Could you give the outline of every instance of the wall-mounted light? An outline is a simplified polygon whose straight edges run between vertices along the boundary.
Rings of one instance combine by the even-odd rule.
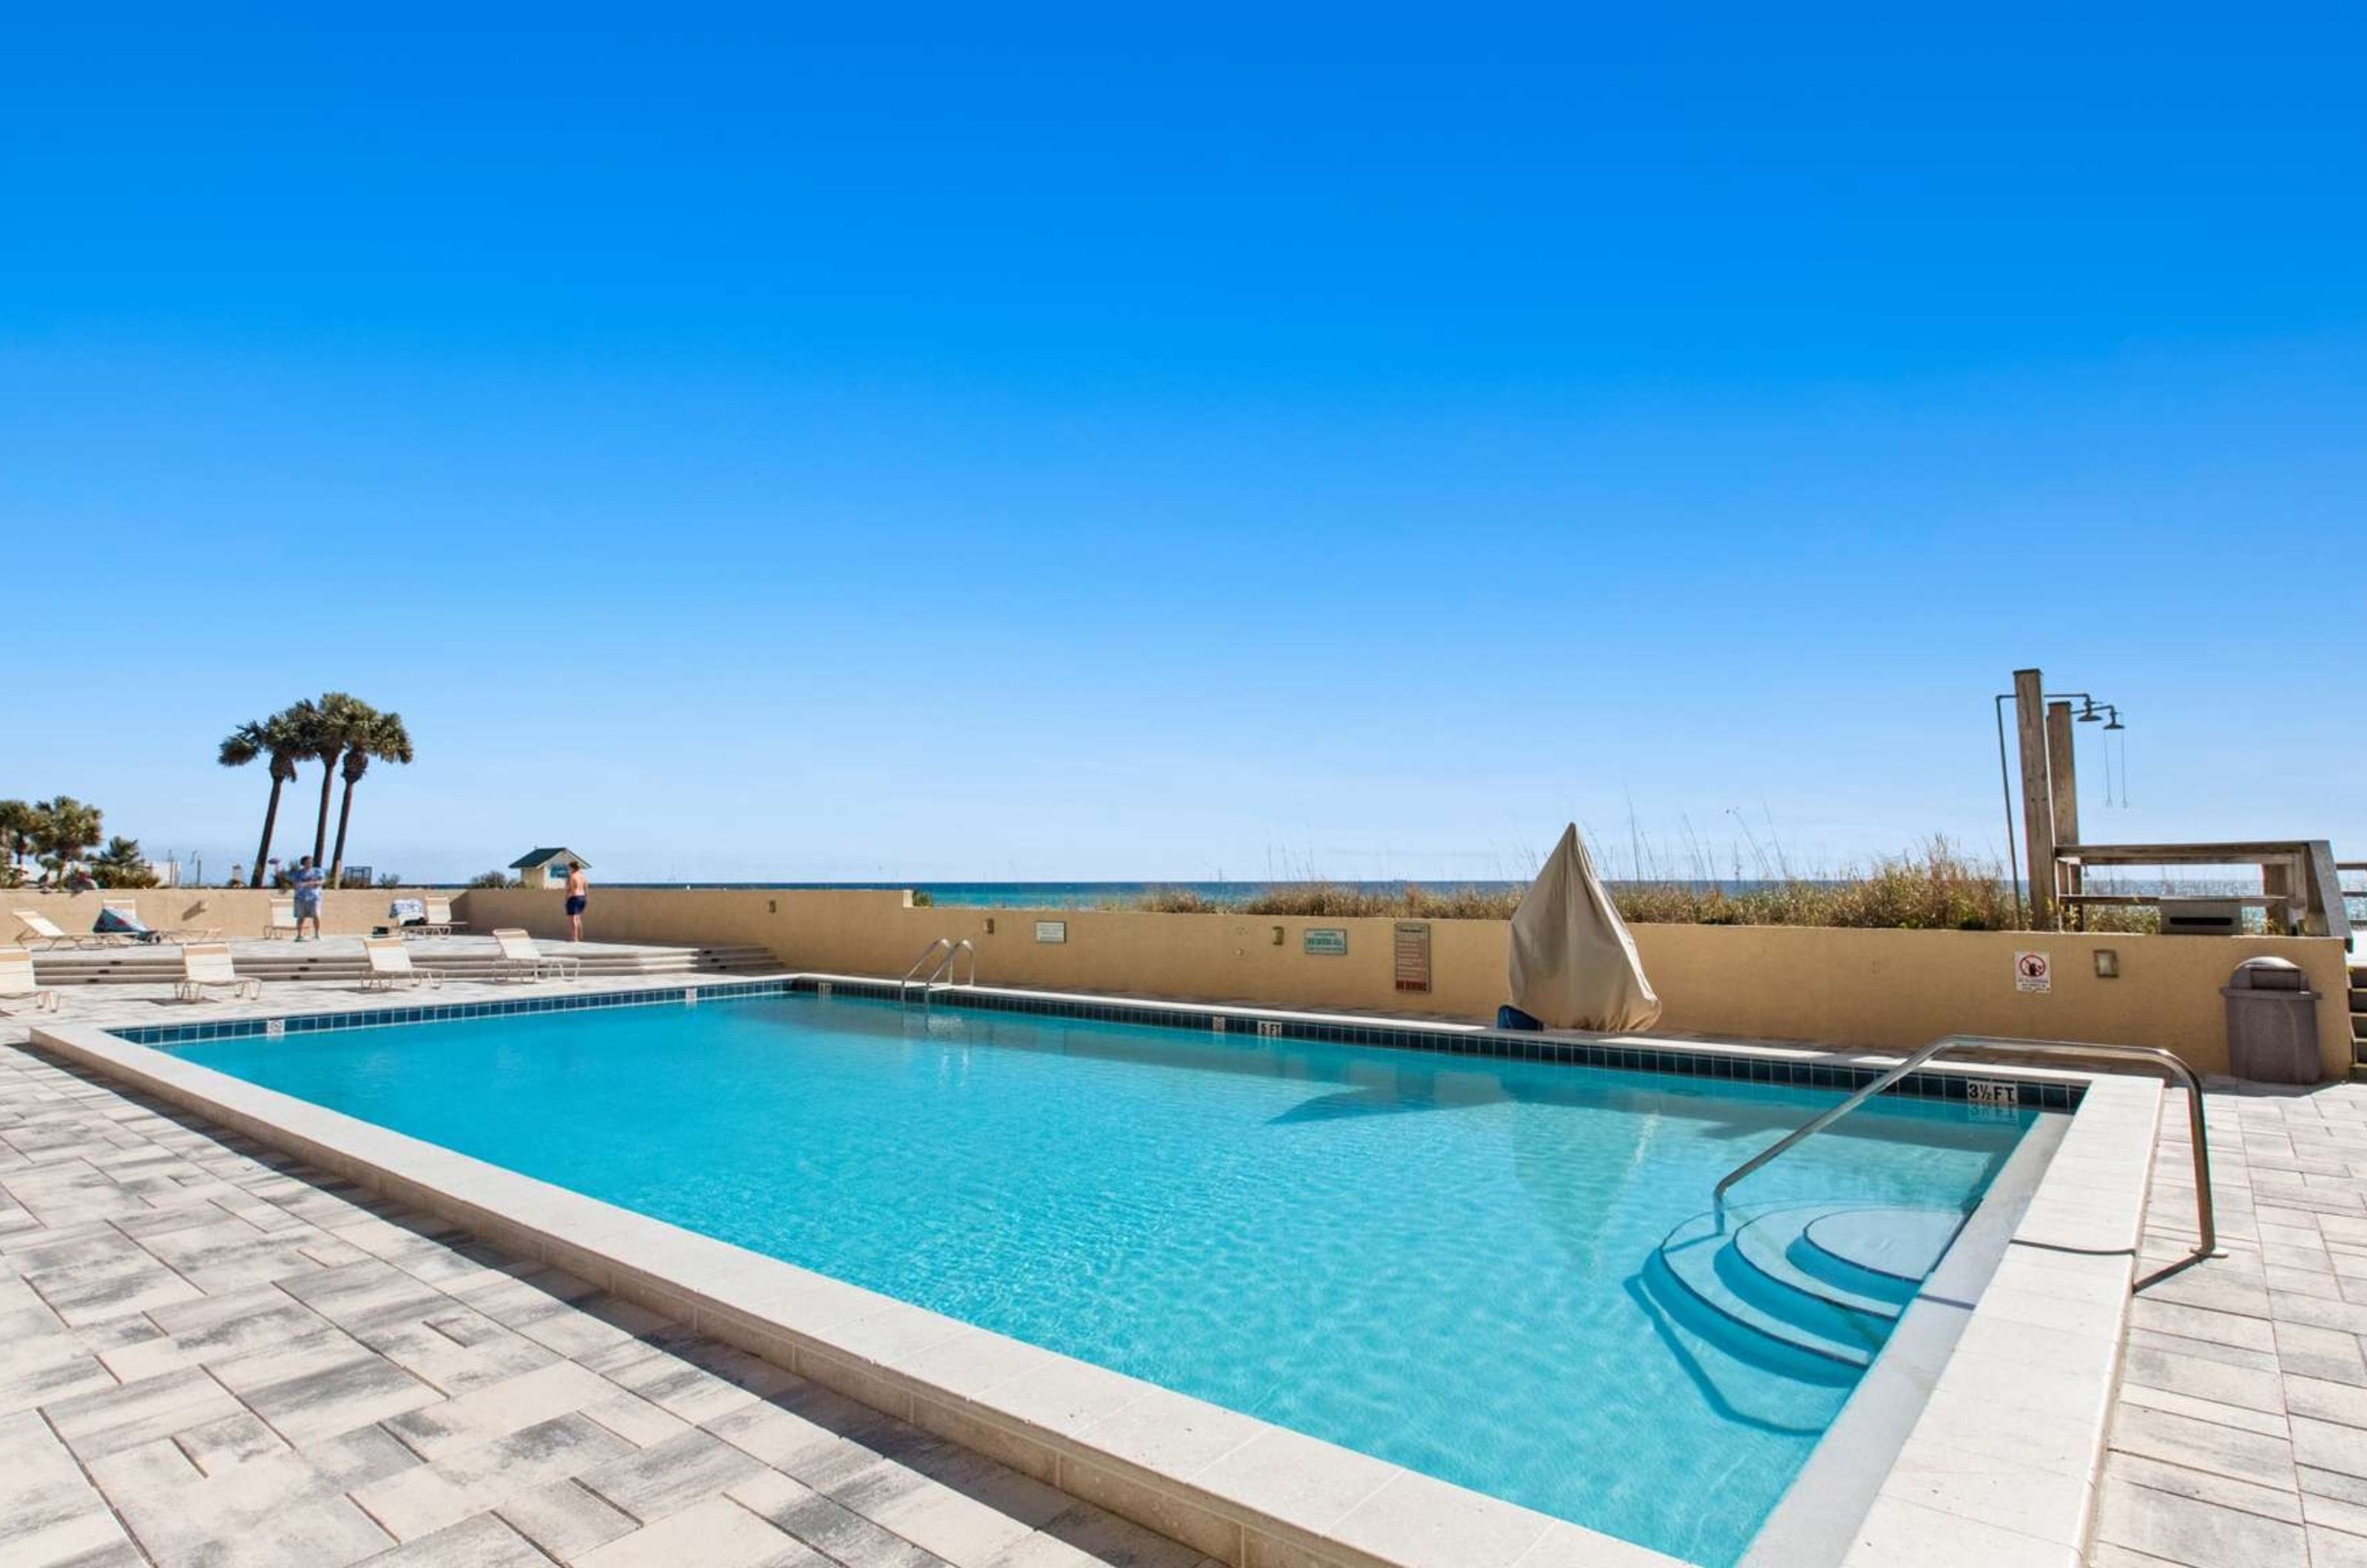
[[[2100,948],[2093,951],[2093,967],[2096,977],[2102,979],[2117,978],[2120,973],[2116,949]]]

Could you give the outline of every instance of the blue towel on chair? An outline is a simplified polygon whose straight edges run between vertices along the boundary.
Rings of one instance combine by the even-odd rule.
[[[93,929],[94,933],[129,936],[143,942],[154,943],[160,940],[159,934],[142,924],[137,919],[112,908],[103,907]]]

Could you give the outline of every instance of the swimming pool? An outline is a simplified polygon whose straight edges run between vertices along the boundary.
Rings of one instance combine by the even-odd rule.
[[[1982,1192],[2033,1118],[1937,1101],[1881,1101],[1756,1176],[1725,1233],[1700,1228],[1716,1177],[1835,1096],[1785,1087],[953,1009],[919,1012],[862,998],[771,995],[685,1007],[564,1012],[200,1042],[172,1048],[184,1058],[774,1257],[1704,1564],[1734,1562],[1839,1412],[1900,1298],[1861,1235],[1900,1214],[1938,1241]]]

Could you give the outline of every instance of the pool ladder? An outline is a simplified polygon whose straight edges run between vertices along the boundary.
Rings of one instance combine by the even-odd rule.
[[[922,952],[899,982],[898,998],[900,1006],[909,1007],[916,991],[924,1010],[931,1005],[934,989],[940,985],[977,984],[977,952],[971,941],[939,937]],[[968,982],[957,979],[959,961],[964,954],[968,956]]]

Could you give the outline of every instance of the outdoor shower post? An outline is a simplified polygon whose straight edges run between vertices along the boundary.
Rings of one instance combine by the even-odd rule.
[[[2018,741],[2022,768],[2022,801],[2033,929],[2046,930],[2056,926],[2056,878],[2055,810],[2048,762],[2042,672],[2035,668],[2013,672]]]
[[[2050,780],[2054,840],[2057,846],[2080,843],[2075,768],[2073,711],[2069,701],[2049,701],[2045,714],[2046,749]],[[2077,892],[2082,889],[2083,869],[2075,863],[2067,868],[2063,879],[2065,891]]]

